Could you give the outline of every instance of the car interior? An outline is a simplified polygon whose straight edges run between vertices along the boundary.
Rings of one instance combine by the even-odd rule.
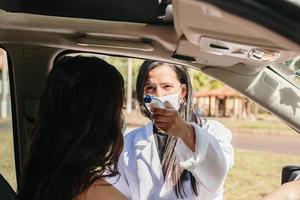
[[[133,58],[158,60],[182,65],[199,70],[204,73],[221,81],[254,101],[279,118],[299,133],[300,129],[300,83],[295,81],[295,77],[299,77],[299,71],[293,68],[293,63],[300,59],[300,30],[299,11],[300,7],[289,1],[275,1],[271,3],[263,1],[229,1],[225,3],[220,0],[199,0],[147,1],[123,1],[115,0],[108,3],[95,1],[56,1],[35,1],[7,0],[0,3],[0,47],[7,52],[9,65],[9,73],[12,101],[14,144],[17,179],[18,181],[22,173],[22,168],[28,145],[28,133],[34,121],[36,106],[47,76],[55,59],[63,55],[71,53],[90,53]],[[0,180],[0,199],[16,199],[15,194],[1,175]],[[283,182],[299,177],[300,167],[294,166],[288,166],[283,171]],[[283,6],[290,9],[288,13],[279,8]],[[293,62],[287,66],[286,61]]]

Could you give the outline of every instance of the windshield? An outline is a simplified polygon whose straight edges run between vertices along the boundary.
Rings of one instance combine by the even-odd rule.
[[[294,85],[299,89],[300,89],[300,54],[298,55],[297,55],[292,59],[289,60],[282,63],[275,64],[270,67],[279,73],[286,79]]]

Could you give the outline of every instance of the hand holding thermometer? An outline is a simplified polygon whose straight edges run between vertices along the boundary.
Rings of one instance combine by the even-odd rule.
[[[144,102],[149,112],[151,112],[150,109],[150,108],[154,107],[158,108],[162,108],[164,109],[166,108],[164,103],[160,100],[153,96],[147,95],[144,98]]]
[[[144,98],[144,102],[146,107],[148,111],[152,114],[151,110],[149,109],[154,108],[161,108],[165,109],[166,108],[164,103],[160,100],[154,96],[146,95]],[[160,131],[162,133],[166,133],[160,129],[157,127]]]

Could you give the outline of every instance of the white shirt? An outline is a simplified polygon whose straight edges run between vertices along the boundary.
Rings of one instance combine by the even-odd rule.
[[[180,138],[175,147],[175,153],[180,167],[189,171],[194,175],[198,183],[198,196],[194,196],[189,182],[185,182],[185,191],[188,195],[187,199],[191,200],[195,199],[206,200],[223,200],[223,186],[229,168],[233,166],[234,158],[233,148],[231,144],[231,131],[223,126],[221,123],[213,120],[208,120],[202,128],[194,123],[191,123],[195,131],[196,140],[195,149],[193,153]],[[119,161],[118,168],[120,173],[120,177],[117,176],[106,180],[120,191],[129,199],[136,200],[172,200],[177,199],[171,183],[171,175],[164,181],[161,164],[156,146],[155,139],[153,133],[153,125],[150,121],[146,126],[134,130],[125,135],[124,140],[124,148]]]

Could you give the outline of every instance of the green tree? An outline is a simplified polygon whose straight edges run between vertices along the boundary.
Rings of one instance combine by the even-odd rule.
[[[128,73],[128,68],[127,70],[128,64],[128,58],[123,57],[107,56],[101,56],[104,60],[116,67],[118,70],[122,75],[124,79],[125,83],[124,87],[127,88],[127,84],[128,80],[127,81]],[[138,71],[140,67],[143,62],[143,60],[139,59],[132,59],[132,63],[133,67],[132,72],[132,89],[133,97],[135,97],[136,91],[136,82]]]
[[[193,77],[194,82],[193,83],[194,90],[197,91],[205,89],[215,89],[219,88],[224,87],[224,84],[221,82],[197,70],[194,70],[193,75],[194,79]]]
[[[190,79],[193,80],[193,88],[196,92],[197,91],[204,89],[215,89],[219,88],[224,87],[224,84],[217,80],[212,78],[209,76],[203,73],[198,70],[193,69],[189,69],[190,74],[194,77]],[[127,71],[128,63],[128,58],[123,57],[109,56],[100,56],[109,63],[116,67],[123,77],[125,82],[125,88],[127,88],[127,84],[128,70]],[[136,81],[139,69],[142,64],[144,60],[138,59],[132,59],[133,68],[132,75],[132,90],[133,96],[135,99],[136,95]]]

